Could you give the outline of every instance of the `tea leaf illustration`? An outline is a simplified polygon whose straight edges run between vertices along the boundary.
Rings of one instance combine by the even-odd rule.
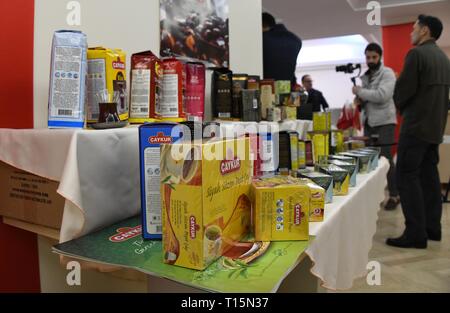
[[[171,178],[173,176],[170,175],[168,176],[161,182],[164,183],[168,182]]]
[[[229,272],[231,273],[228,274],[228,279],[231,279],[234,273],[235,275],[236,271],[237,270],[233,270]]]
[[[233,261],[242,267],[249,267],[249,266],[248,264],[241,261],[237,259]]]
[[[173,190],[175,190],[175,188],[172,184],[168,184],[169,187]]]

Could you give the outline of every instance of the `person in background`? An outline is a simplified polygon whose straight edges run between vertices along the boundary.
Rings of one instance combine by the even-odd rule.
[[[298,111],[298,119],[307,120],[313,120],[313,112],[319,112],[324,111],[329,108],[329,106],[326,100],[321,91],[317,90],[313,88],[313,81],[310,75],[304,75],[302,78],[302,85],[308,93],[308,99],[307,103],[301,106]]]
[[[396,169],[391,150],[395,142],[395,130],[397,122],[396,110],[393,98],[396,80],[395,74],[393,70],[383,65],[382,60],[383,51],[380,45],[371,42],[365,49],[366,62],[369,69],[361,78],[362,82],[362,86],[353,87],[353,92],[357,97],[363,111],[364,129],[365,136],[376,140],[376,144],[380,146],[381,150],[381,155],[387,158],[390,164],[390,168],[387,177],[389,194],[389,198],[383,207],[387,210],[395,210],[400,203],[399,194],[396,181]]]
[[[436,17],[420,15],[413,27],[411,38],[414,48],[410,50],[406,57],[404,67],[395,87],[394,99],[397,107],[403,117],[398,149],[397,172],[397,179],[402,207],[405,218],[405,230],[400,238],[390,238],[386,240],[387,245],[404,248],[419,248],[423,249],[427,247],[427,240],[441,241],[441,229],[442,205],[441,185],[437,166],[439,162],[439,146],[442,142],[447,121],[450,80],[450,61],[444,52],[437,46],[436,42],[441,36],[443,29],[442,22]]]
[[[275,18],[268,13],[263,13],[262,16],[263,40],[263,52],[264,78],[278,80],[290,80],[294,86],[296,82],[295,72],[299,53],[302,47],[302,43],[301,39],[291,32],[287,30],[283,24],[276,24]]]

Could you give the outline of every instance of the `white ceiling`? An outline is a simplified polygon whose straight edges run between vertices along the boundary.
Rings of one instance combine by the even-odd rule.
[[[312,39],[339,36],[358,34],[362,35],[369,41],[376,41],[381,43],[381,26],[368,26],[367,19],[368,11],[360,10],[369,0],[316,0],[312,1],[306,0],[262,0],[264,10],[271,13],[279,20],[287,26],[287,28],[298,35],[303,39]],[[443,47],[450,47],[450,0],[380,0],[383,7],[381,16],[383,25],[397,24],[415,21],[419,14],[425,14],[437,16],[443,21],[444,27],[444,32],[438,43]],[[356,12],[348,2],[352,3],[357,11]],[[397,3],[401,6],[391,6]]]

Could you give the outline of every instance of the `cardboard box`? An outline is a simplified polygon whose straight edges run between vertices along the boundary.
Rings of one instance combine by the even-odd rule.
[[[334,196],[338,196],[347,195],[349,190],[349,173],[348,171],[333,164],[329,164],[325,166],[320,166],[319,169],[320,171],[329,175],[333,176],[333,194]]]
[[[310,210],[310,200],[311,192],[304,180],[299,179],[288,176],[277,176],[269,178],[263,178],[255,180],[252,185],[252,194],[254,209],[254,222],[255,240],[260,241],[279,241],[302,240],[309,240],[309,223],[308,219]]]
[[[65,199],[56,192],[59,183],[18,169],[0,161],[0,215],[3,216],[16,219],[30,223],[56,229],[61,227],[63,213],[64,209]]]
[[[170,264],[199,270],[203,270],[213,262],[232,248],[245,236],[250,232],[251,220],[251,206],[250,193],[252,162],[250,158],[250,145],[248,137],[221,141],[197,142],[190,144],[163,145],[161,149],[161,196],[163,216],[163,242],[164,262]]]

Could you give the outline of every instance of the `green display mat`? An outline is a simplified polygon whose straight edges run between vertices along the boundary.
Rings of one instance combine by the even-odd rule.
[[[239,263],[232,268],[226,266],[226,263],[222,257],[203,271],[198,271],[166,264],[163,264],[162,241],[144,241],[141,236],[140,230],[141,220],[138,216],[113,225],[102,230],[77,239],[54,246],[53,251],[62,255],[83,260],[134,269],[154,276],[168,279],[189,286],[203,290],[215,292],[228,292],[257,293],[276,292],[283,280],[298,265],[301,254],[307,249],[309,241],[273,242],[263,255],[250,264]],[[131,230],[129,238],[117,238],[120,229]]]

